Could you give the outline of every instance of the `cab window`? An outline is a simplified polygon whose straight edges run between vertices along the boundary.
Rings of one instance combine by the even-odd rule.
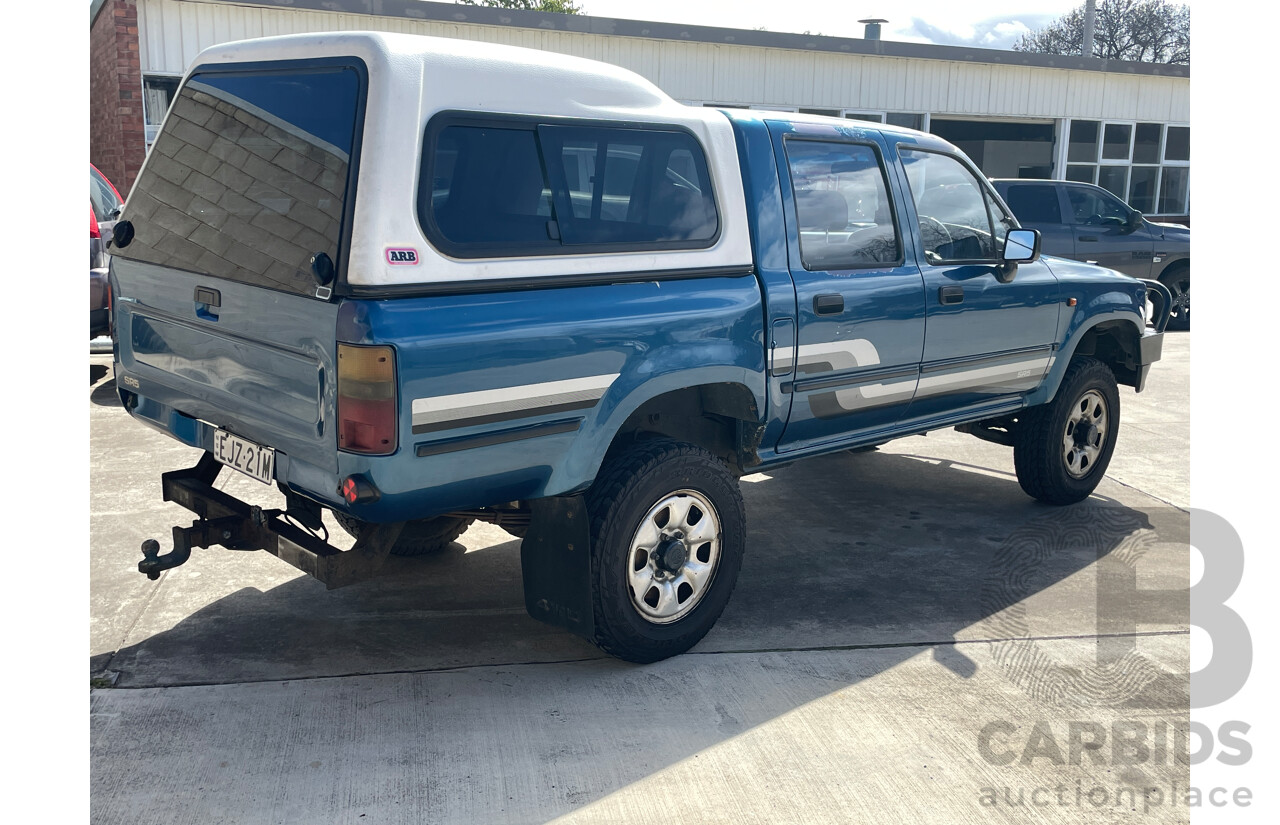
[[[937,152],[900,148],[899,152],[905,168],[917,212],[925,259],[930,264],[995,261],[1000,240],[1007,231],[1007,217],[970,170],[957,158]]]
[[[786,151],[795,201],[802,263],[807,270],[847,269],[896,264],[901,258],[901,243],[894,223],[892,205],[888,198],[885,174],[877,152],[869,145],[800,140],[787,140]]]
[[[1066,188],[1075,223],[1083,225],[1124,225],[1129,221],[1130,209],[1113,196],[1103,191],[1071,186]]]

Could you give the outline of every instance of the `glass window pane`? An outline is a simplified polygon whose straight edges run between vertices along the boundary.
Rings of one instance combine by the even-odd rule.
[[[1130,212],[1127,206],[1107,193],[1082,187],[1068,186],[1067,192],[1075,223],[1085,225],[1123,225],[1128,222]]]
[[[1155,208],[1156,186],[1160,167],[1152,166],[1136,166],[1132,168],[1128,201],[1129,205],[1145,214],[1155,214]]]
[[[798,109],[800,113],[817,115],[835,117],[841,117],[840,110],[805,108]]]
[[[1136,128],[1133,155],[1133,163],[1138,164],[1149,164],[1160,163],[1160,142],[1162,127],[1159,123],[1139,123]]]
[[[94,213],[95,219],[101,222],[115,219],[117,215],[116,211],[120,208],[122,204],[111,187],[103,176],[91,167],[90,172],[90,189],[91,207]]]
[[[558,231],[565,245],[624,245],[665,243],[704,246],[718,233],[718,220],[703,151],[692,136],[684,132],[602,127],[539,126],[538,135],[551,167],[548,171],[560,205]]]
[[[843,116],[847,119],[850,119],[866,121],[877,123],[883,123],[883,115],[876,113],[871,114],[863,113],[847,113]]]
[[[886,114],[886,121],[888,124],[923,131],[924,125],[924,115],[919,113],[909,113],[891,112]]]
[[[903,149],[900,153],[916,204],[926,261],[933,264],[955,261],[994,260],[996,246],[993,240],[992,226],[983,190],[974,176],[958,159],[947,155]]]
[[[1094,183],[1095,179],[1095,174],[1097,167],[1090,165],[1068,165],[1066,175],[1066,180],[1070,181],[1090,183]]]
[[[1167,128],[1165,155],[1165,161],[1189,161],[1189,127],[1183,126],[1171,126]]]
[[[1103,158],[1109,160],[1128,160],[1130,156],[1130,140],[1132,128],[1129,124],[1107,124],[1104,131]]]
[[[1099,121],[1073,120],[1070,126],[1070,135],[1068,151],[1068,161],[1097,162],[1098,156]]]
[[[1052,185],[1038,184],[1034,185],[1018,184],[1009,187],[1006,201],[1020,222],[1025,225],[1032,224],[1063,224],[1056,187]]]
[[[539,156],[535,132],[530,129],[483,128],[467,126],[449,126],[441,131],[432,150],[430,216],[441,235],[450,243],[496,251],[501,249],[558,248],[560,244],[549,234],[548,225],[554,218],[549,187]],[[594,145],[590,145],[566,168],[588,181],[594,170]],[[585,208],[590,209],[590,197],[588,192]]]
[[[361,82],[358,74],[350,68],[311,68],[302,70],[214,72],[196,73],[182,88],[138,180],[125,213],[137,231],[133,243],[113,254],[174,268],[302,294],[314,294],[316,286],[309,261],[319,252],[338,262]]]
[[[801,256],[806,269],[815,270],[843,269],[896,263],[901,257],[901,247],[892,216],[885,175],[876,152],[870,146],[797,140],[789,140],[786,148],[800,231]]]
[[[1158,214],[1166,215],[1185,215],[1189,213],[1188,197],[1189,167],[1164,167],[1162,175]]]
[[[144,82],[144,118],[146,126],[160,126],[173,98],[176,94],[180,79],[168,77],[145,77]]]
[[[1122,199],[1127,195],[1127,179],[1129,166],[1103,166],[1099,168],[1098,185]]]

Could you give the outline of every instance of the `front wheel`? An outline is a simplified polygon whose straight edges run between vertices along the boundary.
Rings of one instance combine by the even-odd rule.
[[[700,447],[664,439],[637,442],[609,459],[587,496],[595,586],[592,593],[596,644],[612,656],[638,663],[654,662],[686,651],[706,635],[722,613],[735,585],[745,546],[745,509],[736,478],[724,463]]]
[[[1018,480],[1025,492],[1038,500],[1053,504],[1069,504],[1083,500],[1093,492],[1105,473],[1117,440],[1120,404],[1116,378],[1108,366],[1093,357],[1076,356],[1070,363],[1054,401],[1034,408],[1021,417],[1014,447],[1015,468]]]

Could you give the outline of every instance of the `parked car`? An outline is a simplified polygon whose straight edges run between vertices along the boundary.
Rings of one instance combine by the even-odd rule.
[[[1039,256],[1040,233],[1021,228],[961,150],[936,136],[892,126],[810,115],[681,106],[642,77],[616,66],[540,51],[447,39],[342,32],[222,44],[196,58],[132,191],[111,258],[117,320],[116,389],[132,417],[205,452],[196,466],[163,475],[163,497],[199,514],[192,527],[174,527],[172,552],[148,539],[138,569],[152,578],[187,561],[193,547],[263,548],[335,588],[372,575],[389,555],[438,551],[479,518],[520,535],[527,612],[631,661],[652,661],[686,651],[709,631],[730,598],[748,539],[740,475],[950,426],[1010,448],[1025,493],[1053,505],[1081,501],[1098,486],[1117,443],[1121,383],[1140,391],[1161,352],[1164,318],[1146,329],[1147,290],[1169,291],[1108,269]],[[263,511],[212,485],[225,466],[284,492],[285,509]],[[325,508],[357,539],[352,550],[337,549],[320,530]]]
[[[113,230],[123,205],[123,200],[108,179],[90,163],[90,290],[91,294],[90,311],[90,339],[109,333],[109,291],[107,283],[108,263],[107,245],[111,239]]]
[[[1185,330],[1190,328],[1190,267],[1189,229],[1183,226],[1148,221],[1136,210],[1105,189],[1091,184],[1065,181],[1020,179],[994,179],[993,184],[1022,226],[1037,229],[1042,235],[1042,253],[1098,264],[1138,278],[1159,280],[1169,288],[1173,296],[1169,328]]]

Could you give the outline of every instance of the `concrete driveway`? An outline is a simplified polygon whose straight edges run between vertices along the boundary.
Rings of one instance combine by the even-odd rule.
[[[160,473],[195,464],[197,453],[130,420],[116,402],[106,356],[91,355],[91,624],[92,816],[94,823],[194,823],[893,822],[1186,822],[1189,647],[1189,334],[1173,333],[1143,395],[1122,388],[1121,436],[1108,476],[1092,500],[1066,509],[1041,506],[1024,495],[1013,478],[1012,451],[950,431],[896,441],[873,452],[835,454],[743,480],[751,535],[737,590],[716,629],[689,654],[649,666],[629,665],[527,617],[522,606],[518,542],[497,528],[477,524],[441,557],[391,560],[376,580],[332,592],[267,554],[197,549],[191,561],[151,582],[136,572],[139,544],[191,519],[189,512],[160,501]],[[218,485],[263,506],[281,506],[277,492],[228,471]]]

